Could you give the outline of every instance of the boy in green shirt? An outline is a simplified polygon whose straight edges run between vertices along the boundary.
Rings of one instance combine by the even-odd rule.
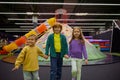
[[[50,72],[50,80],[61,80],[62,70],[63,61],[63,57],[68,58],[68,54],[67,56],[68,52],[68,46],[66,38],[63,34],[61,34],[62,29],[62,25],[60,23],[56,23],[53,27],[53,31],[54,33],[49,35],[47,40],[45,54],[48,55],[49,55],[50,52],[50,65],[51,63]]]

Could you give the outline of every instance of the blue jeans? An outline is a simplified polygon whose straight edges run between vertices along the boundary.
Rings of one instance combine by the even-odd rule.
[[[50,69],[50,80],[61,80],[62,71],[63,59],[62,57],[61,59],[61,54],[59,53],[55,53],[58,55],[55,57],[50,57],[51,66]]]

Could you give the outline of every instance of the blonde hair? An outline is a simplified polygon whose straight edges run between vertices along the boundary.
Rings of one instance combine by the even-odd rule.
[[[75,39],[74,32],[75,29],[79,29],[80,33],[79,38],[81,43],[84,44],[85,44],[85,40],[84,36],[82,32],[82,29],[79,27],[73,27],[72,37],[70,41],[70,44],[72,40]]]
[[[31,36],[35,37],[35,40],[37,40],[37,36],[35,34],[31,34],[27,39],[30,37],[33,37]]]

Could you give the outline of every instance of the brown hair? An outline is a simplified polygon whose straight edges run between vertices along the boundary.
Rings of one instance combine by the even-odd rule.
[[[60,28],[62,32],[62,25],[59,23],[55,23],[52,27],[54,31],[55,26],[56,27],[60,27]]]
[[[82,32],[82,29],[79,27],[73,27],[72,37],[69,43],[71,43],[72,40],[75,39],[74,34],[74,30],[75,28],[79,29],[80,33],[80,34],[79,38],[81,43],[84,44],[85,44],[85,40],[84,36]]]

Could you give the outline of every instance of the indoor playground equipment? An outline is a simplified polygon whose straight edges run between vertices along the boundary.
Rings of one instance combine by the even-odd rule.
[[[38,37],[43,35],[45,32],[51,28],[51,26],[53,26],[56,21],[56,18],[51,18],[47,20],[43,23],[38,26],[34,29],[33,29],[27,33],[23,36],[14,41],[7,45],[3,46],[2,51],[1,49],[0,54],[7,54],[16,49],[17,49],[21,46],[25,44],[27,38],[32,34],[39,36]]]
[[[41,49],[44,54],[45,52],[45,46],[47,38],[49,34],[53,33],[52,29],[51,28],[52,24],[53,26],[56,21],[56,18],[51,18],[49,19],[37,27],[26,34],[13,42],[8,45],[7,45],[3,47],[3,51],[7,52],[8,53],[14,50],[15,49],[16,49],[21,46],[25,44],[26,40],[26,38],[30,36],[32,34],[34,34],[38,36],[38,41],[37,39],[36,45]],[[85,42],[86,47],[88,55],[88,58],[89,60],[102,59],[106,57],[107,56],[103,53],[91,43],[86,39]],[[72,35],[72,29],[68,24],[64,23],[62,24],[63,28],[61,33],[65,35],[67,39],[68,44],[70,40]],[[40,62],[44,62],[45,65],[45,62],[48,62],[48,64],[50,59],[48,59],[46,60],[40,57],[38,58]],[[66,62],[72,61],[69,59],[64,59],[64,64],[66,64]],[[7,53],[2,53],[5,54]],[[9,61],[8,59],[7,61]],[[12,62],[14,62],[13,60]]]
[[[89,60],[102,59],[106,57],[106,55],[99,50],[101,49],[96,48],[96,46],[91,43],[90,43],[88,39],[85,39],[85,43],[88,55],[88,58]],[[47,38],[49,34],[53,33],[52,29],[51,29],[47,31],[43,36],[38,39],[36,45],[39,46],[43,53],[44,51],[45,53],[45,46]],[[71,39],[72,33],[72,28],[67,24],[62,24],[63,28],[62,26],[62,32],[61,33],[65,35],[67,39],[68,45],[70,40]],[[39,58],[40,61],[42,62],[44,59],[43,58]],[[71,60],[69,59],[64,59],[65,62],[66,60],[66,62]],[[46,59],[48,60],[44,60],[47,61],[49,62],[49,59]]]
[[[97,48],[101,50],[99,51],[106,52],[110,52],[110,48],[111,44],[110,46],[110,40],[108,39],[99,39],[95,38],[94,40],[93,36],[85,36],[85,38]]]

